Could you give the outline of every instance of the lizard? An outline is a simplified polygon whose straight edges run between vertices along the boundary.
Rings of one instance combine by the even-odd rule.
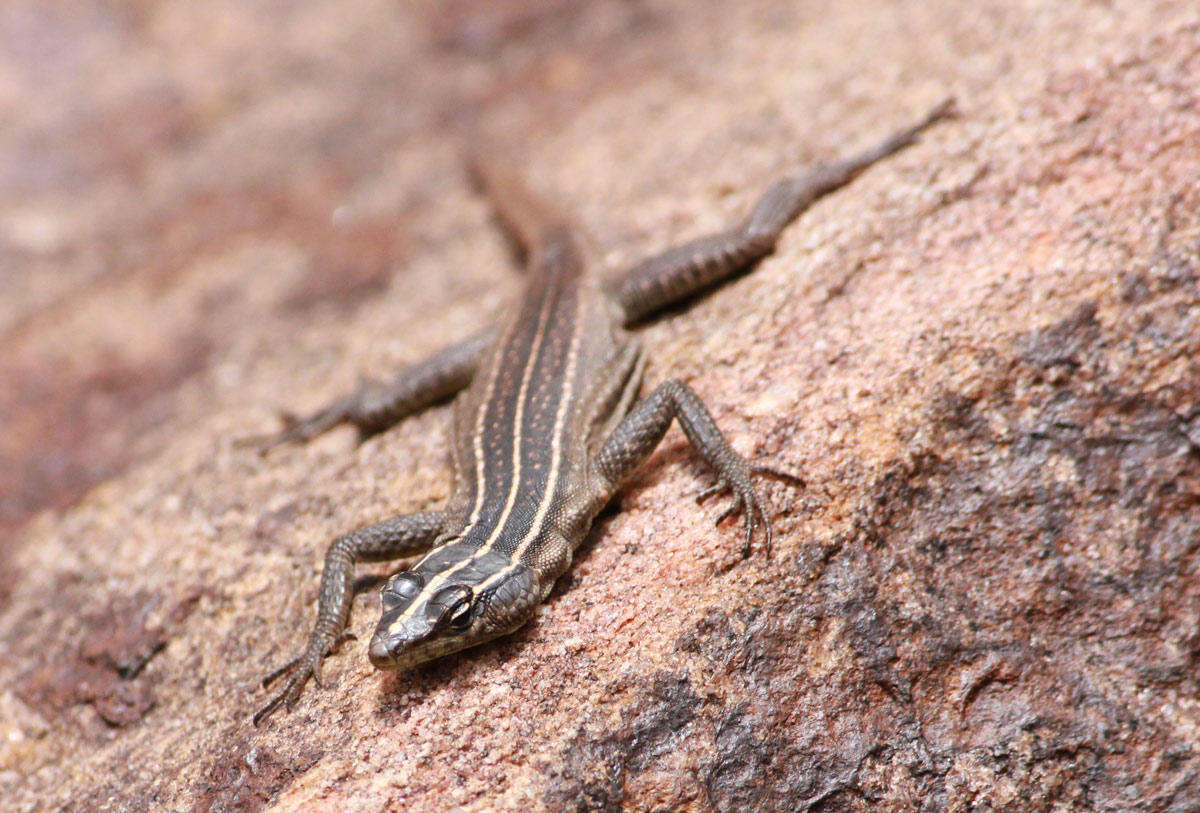
[[[845,185],[871,165],[913,143],[924,129],[953,113],[953,100],[946,100],[913,126],[901,129],[865,151],[777,181],[762,194],[739,226],[695,239],[656,255],[601,284],[589,270],[593,263],[567,218],[524,184],[510,166],[472,156],[467,168],[525,261],[527,280],[522,294],[506,320],[405,369],[389,385],[363,381],[355,391],[302,418],[284,415],[284,428],[263,440],[262,451],[289,442],[305,442],[339,424],[351,424],[364,436],[381,432],[408,416],[456,395],[452,420],[454,491],[445,507],[397,516],[338,536],[328,547],[320,582],[317,617],[302,653],[262,679],[264,689],[286,675],[283,689],[252,717],[256,726],[282,706],[292,709],[310,678],[318,684],[322,660],[346,638],[356,563],[420,558],[388,579],[381,590],[382,614],[368,646],[369,661],[380,670],[404,669],[511,633],[528,621],[565,571],[593,521],[631,473],[652,453],[674,420],[716,476],[716,484],[699,497],[728,490],[733,498],[716,523],[740,510],[745,524],[744,556],[749,555],[755,531],[761,527],[768,556],[772,530],[752,473],[796,477],[752,464],[734,450],[699,397],[685,382],[668,379],[639,400],[646,359],[630,328],[745,271],[774,251],[782,231],[817,200]]]

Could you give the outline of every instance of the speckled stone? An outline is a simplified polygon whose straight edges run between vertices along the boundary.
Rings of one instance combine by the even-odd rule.
[[[1200,808],[1200,296],[1200,14],[1188,3],[1117,0],[1106,3],[619,0],[71,3],[15,0],[0,20],[0,642],[0,798],[15,809],[130,810],[1183,810]],[[345,430],[260,458],[232,441],[272,429],[277,408],[308,409],[482,324],[517,291],[506,248],[463,176],[460,157],[473,132],[484,132],[576,217],[609,274],[653,250],[731,222],[778,173],[868,144],[953,93],[962,114],[807,212],[755,272],[643,331],[651,383],[673,375],[692,384],[743,453],[804,474],[805,490],[769,485],[777,532],[774,557],[741,561],[739,528],[711,524],[721,507],[692,500],[711,481],[676,429],[622,495],[533,623],[512,637],[402,676],[373,672],[363,652],[377,598],[359,599],[348,643],[293,712],[256,731],[248,720],[265,699],[256,681],[298,647],[309,624],[325,542],[352,526],[435,504],[451,490],[441,407],[357,446]]]

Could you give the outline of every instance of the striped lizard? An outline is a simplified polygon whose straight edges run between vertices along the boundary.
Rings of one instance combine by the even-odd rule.
[[[321,578],[317,618],[302,654],[263,679],[264,688],[287,675],[283,689],[253,717],[256,725],[283,705],[292,708],[309,679],[317,679],[321,662],[342,639],[352,605],[354,564],[422,556],[381,588],[382,614],[368,648],[370,662],[379,669],[403,669],[510,633],[529,620],[569,564],[596,516],[628,477],[653,451],[675,419],[692,445],[717,475],[717,484],[700,497],[728,489],[733,501],[717,522],[740,510],[745,519],[745,556],[759,527],[769,554],[770,526],[751,473],[779,473],[751,465],[731,447],[700,398],[683,382],[669,379],[639,400],[645,361],[640,346],[626,329],[747,269],[773,251],[783,229],[819,198],[848,183],[868,166],[914,142],[920,132],[953,111],[947,100],[914,126],[899,131],[862,153],[776,182],[760,197],[740,226],[685,243],[651,258],[603,285],[587,272],[591,261],[564,218],[502,165],[473,159],[470,171],[527,260],[526,290],[507,320],[406,369],[389,385],[369,383],[302,420],[292,419],[263,445],[306,441],[336,425],[348,422],[365,435],[382,431],[406,416],[459,393],[453,408],[452,457],[456,489],[445,507],[397,516],[338,537],[328,548]]]

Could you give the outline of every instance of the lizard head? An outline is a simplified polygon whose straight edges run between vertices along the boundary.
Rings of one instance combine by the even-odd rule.
[[[515,630],[532,615],[541,596],[534,573],[526,567],[505,562],[503,566],[489,569],[481,559],[472,566],[422,572],[420,567],[394,575],[381,590],[382,614],[369,646],[369,657],[375,667],[381,669],[407,668],[470,647]]]

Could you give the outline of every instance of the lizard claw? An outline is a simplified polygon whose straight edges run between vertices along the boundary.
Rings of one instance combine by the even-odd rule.
[[[744,501],[741,495],[735,492],[731,504],[719,515],[714,524],[720,524],[729,517],[740,511],[743,506]]]
[[[302,657],[297,657],[265,676],[261,681],[261,686],[264,690],[285,674],[295,669],[301,661]]]
[[[281,692],[254,715],[253,723],[256,727],[282,706],[290,710],[294,707],[308,681],[312,680],[319,688],[324,688],[321,678],[321,669],[325,657],[335,651],[345,642],[356,640],[356,636],[347,631],[343,631],[334,644],[327,649],[319,649],[320,643],[310,643],[308,649],[302,654],[265,676],[261,682],[262,688],[266,689],[273,683],[286,675],[288,679]]]
[[[254,448],[260,456],[264,456],[275,447],[291,443],[304,444],[339,424],[353,421],[355,407],[361,399],[366,384],[360,383],[359,391],[348,397],[337,400],[320,410],[304,417],[286,411],[279,413],[279,421],[283,426],[276,432],[242,438],[234,442],[234,446]]]
[[[715,521],[718,525],[733,514],[741,513],[745,519],[746,537],[742,552],[743,558],[748,558],[751,553],[754,534],[760,526],[763,531],[765,557],[770,562],[773,538],[771,524],[758,491],[751,479],[751,474],[773,477],[803,488],[805,482],[801,477],[786,471],[763,465],[750,467],[743,464],[740,471],[731,471],[728,476],[722,475],[718,483],[702,492],[697,498],[697,503],[727,489],[732,492],[732,502]]]
[[[292,660],[269,674],[262,681],[262,687],[267,688],[274,682],[285,675],[289,675],[287,682],[279,693],[253,716],[252,723],[256,728],[283,705],[290,711],[294,707],[308,681],[312,679],[319,687],[323,687],[319,676],[322,657],[312,658],[308,653]]]

